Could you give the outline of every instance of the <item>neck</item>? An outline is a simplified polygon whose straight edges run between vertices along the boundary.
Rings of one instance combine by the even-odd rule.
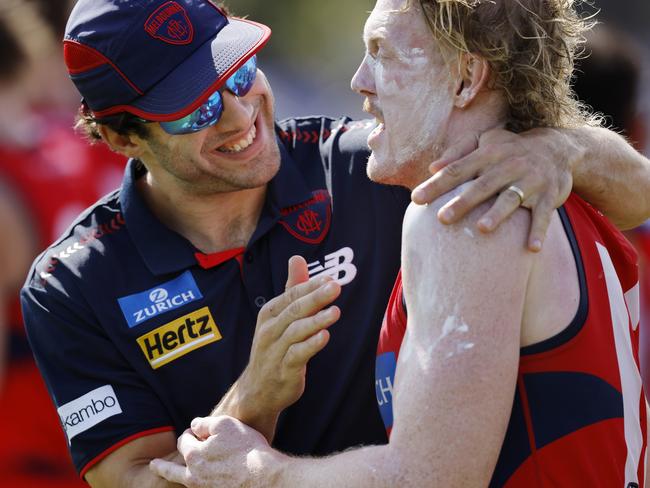
[[[435,154],[431,160],[421,161],[419,174],[415,181],[408,187],[411,191],[420,184],[432,176],[428,168],[434,160],[440,158],[451,148],[461,148],[465,145],[467,140],[479,140],[481,135],[490,130],[505,127],[507,119],[505,102],[498,92],[480,93],[476,101],[466,108],[453,110],[449,117],[441,144],[435,148]]]
[[[137,185],[149,207],[160,220],[171,229],[186,238],[202,253],[214,253],[240,247],[246,247],[255,229],[264,204],[266,192],[266,186],[229,192],[216,193],[209,195],[196,195],[178,188],[173,191],[163,191],[151,183],[149,172]]]

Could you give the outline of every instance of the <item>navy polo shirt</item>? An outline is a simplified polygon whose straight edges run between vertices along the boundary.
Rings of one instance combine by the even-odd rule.
[[[308,365],[306,390],[301,399],[281,415],[273,445],[289,453],[322,455],[360,444],[383,443],[386,439],[374,396],[374,359],[383,313],[399,266],[401,222],[409,197],[404,190],[370,183],[365,170],[368,154],[365,140],[374,124],[316,117],[283,121],[276,128],[282,158],[280,171],[270,183],[259,223],[246,249],[212,255],[199,254],[190,242],[158,221],[136,190],[136,181],[146,172],[138,162],[129,162],[122,187],[83,213],[64,236],[36,260],[21,296],[29,340],[66,432],[75,465],[82,474],[111,451],[138,437],[171,429],[179,436],[194,417],[208,415],[247,364],[258,312],[265,302],[284,292],[289,257],[298,253],[306,258],[311,276],[327,273],[340,281],[343,292],[336,303],[342,310],[341,320],[331,327],[331,342]]]

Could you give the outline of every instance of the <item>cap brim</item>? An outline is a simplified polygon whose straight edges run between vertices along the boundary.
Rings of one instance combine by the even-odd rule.
[[[181,118],[195,110],[239,68],[265,45],[271,34],[271,30],[267,26],[248,20],[229,17],[229,24],[224,27],[215,38],[198,48],[193,54],[150,90],[127,106],[122,106],[119,111],[126,111],[148,120],[159,121],[169,121]],[[112,107],[110,111],[115,113],[117,107]]]

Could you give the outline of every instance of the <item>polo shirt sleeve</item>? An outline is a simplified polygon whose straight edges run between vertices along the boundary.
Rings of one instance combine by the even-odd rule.
[[[137,438],[156,433],[173,430],[173,424],[159,396],[141,377],[118,349],[102,327],[76,286],[64,285],[53,275],[45,283],[37,276],[27,283],[20,294],[26,329],[35,358],[61,420],[76,469],[81,475],[114,450]]]

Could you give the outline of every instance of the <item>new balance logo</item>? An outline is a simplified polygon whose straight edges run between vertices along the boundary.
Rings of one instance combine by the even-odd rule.
[[[108,418],[115,415],[121,414],[122,410],[112,385],[105,385],[94,390],[70,402],[59,407],[57,411],[59,415],[69,443],[77,435],[87,430]]]
[[[357,273],[357,267],[353,264],[354,252],[350,247],[345,247],[333,253],[326,255],[323,261],[315,261],[308,264],[310,278],[323,274],[330,276],[341,285],[346,285],[353,281]]]

